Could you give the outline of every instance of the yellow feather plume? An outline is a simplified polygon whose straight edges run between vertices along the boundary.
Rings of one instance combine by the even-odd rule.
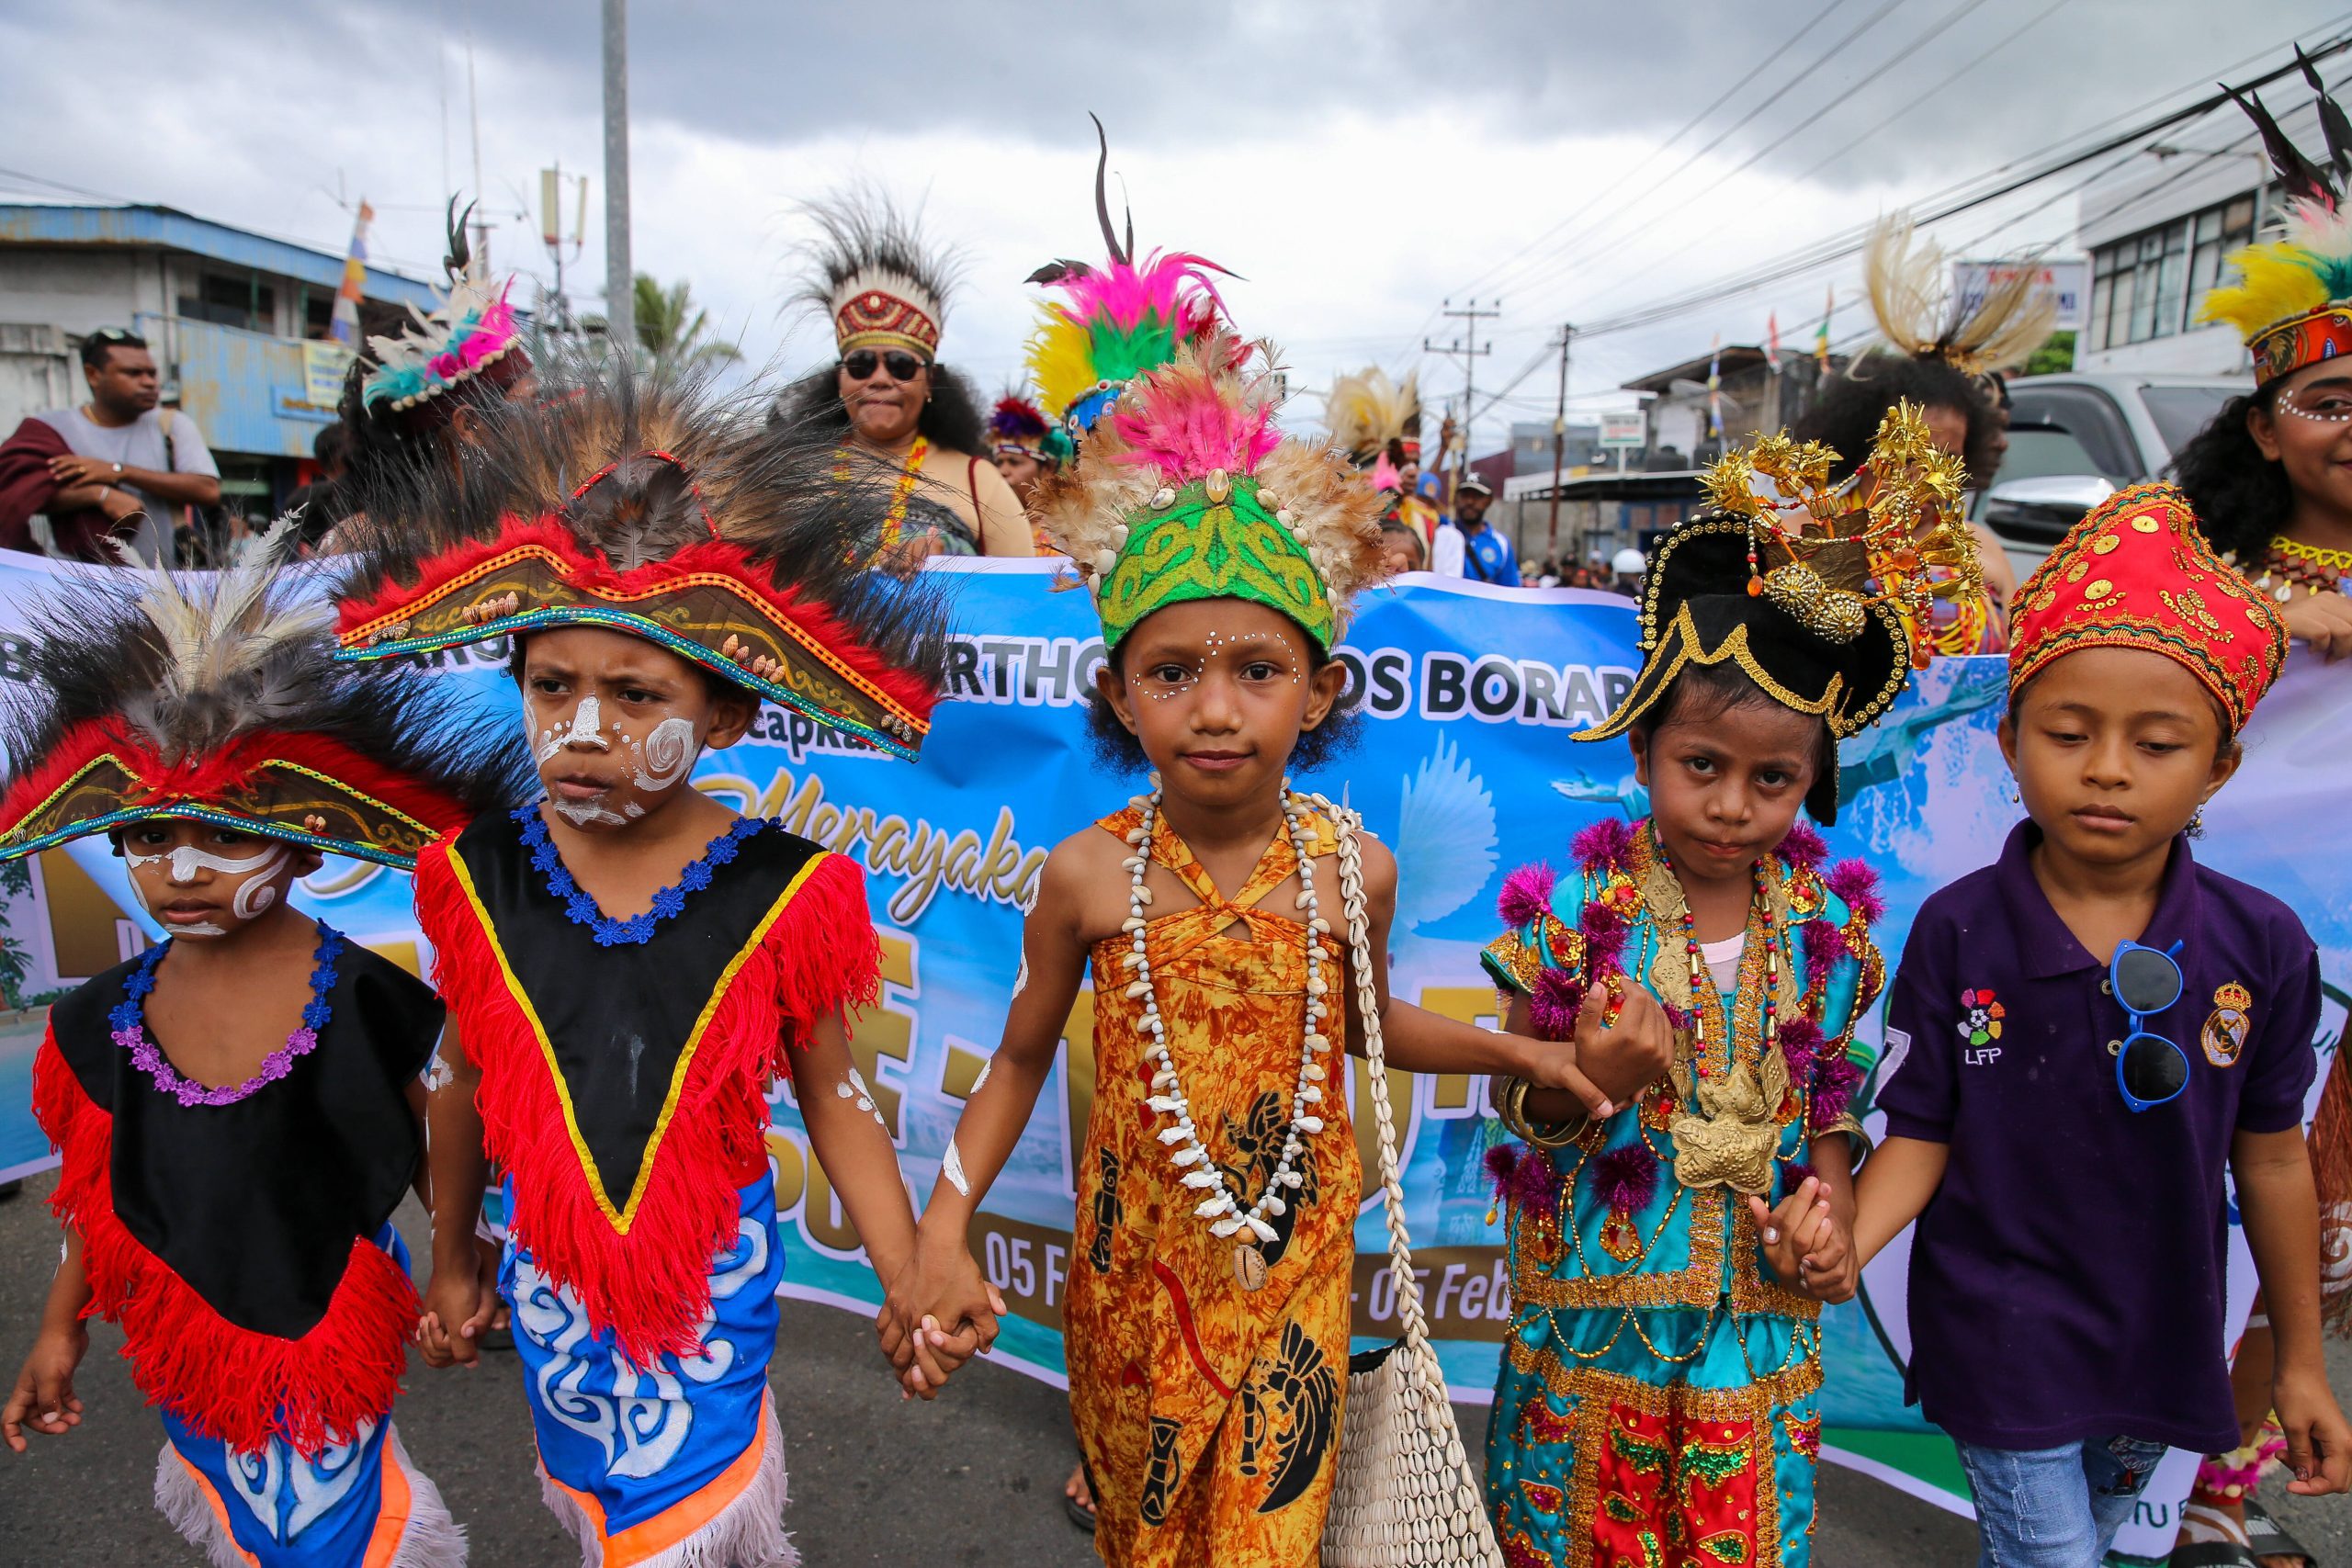
[[[2199,311],[2200,320],[2227,324],[2249,341],[2278,323],[2308,313],[2328,303],[2328,289],[2314,267],[2312,254],[2297,243],[2286,241],[2248,246],[2230,258],[2240,275],[2238,282],[2211,289]]]
[[[1089,332],[1049,306],[1042,310],[1040,323],[1027,342],[1025,361],[1031,378],[1038,389],[1041,406],[1057,419],[1073,401],[1091,389],[1095,382]]]

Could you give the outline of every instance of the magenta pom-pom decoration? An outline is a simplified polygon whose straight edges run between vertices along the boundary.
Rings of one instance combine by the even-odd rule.
[[[1543,1155],[1532,1151],[1518,1161],[1510,1181],[1508,1197],[1523,1213],[1531,1213],[1549,1219],[1558,1212],[1559,1185],[1550,1160]]]
[[[1631,848],[1634,830],[1633,825],[1623,818],[1611,817],[1600,819],[1580,829],[1572,840],[1571,852],[1579,865],[1589,872],[1598,872],[1622,860]]]
[[[1797,1191],[1806,1180],[1816,1176],[1815,1168],[1809,1163],[1800,1159],[1792,1159],[1784,1163],[1784,1181],[1781,1190],[1784,1195]]]
[[[1776,1025],[1777,1038],[1793,1081],[1804,1083],[1810,1079],[1815,1060],[1824,1044],[1824,1037],[1818,1024],[1812,1020],[1801,1015]]]
[[[1811,1115],[1812,1131],[1817,1134],[1828,1130],[1845,1114],[1861,1080],[1861,1068],[1841,1054],[1820,1060],[1816,1065]]]
[[[1828,887],[1868,924],[1875,924],[1883,917],[1885,907],[1879,894],[1879,878],[1875,871],[1860,859],[1848,859],[1838,863],[1826,878]]]
[[[1507,1144],[1494,1145],[1486,1152],[1484,1163],[1498,1199],[1507,1194],[1520,1158],[1518,1148]]]
[[[1585,984],[1571,971],[1547,966],[1539,973],[1529,998],[1530,1021],[1539,1039],[1554,1042],[1574,1039],[1577,1013],[1585,994]]]
[[[1670,1028],[1676,1031],[1687,1031],[1692,1027],[1694,1016],[1690,1010],[1679,1007],[1669,1001],[1661,1001],[1661,1008],[1669,1023]]]
[[[1579,926],[1586,946],[1586,965],[1588,973],[1597,976],[1615,971],[1619,966],[1628,932],[1628,926],[1622,913],[1611,904],[1597,900],[1586,905],[1580,912]]]
[[[1801,930],[1804,951],[1806,987],[1808,990],[1817,990],[1825,984],[1831,970],[1849,951],[1841,929],[1824,919],[1816,919],[1803,923]]]
[[[1506,926],[1514,930],[1536,923],[1549,911],[1556,877],[1549,865],[1540,863],[1518,868],[1506,876],[1498,902],[1498,914]]]
[[[1779,846],[1778,852],[1782,859],[1791,864],[1810,871],[1817,871],[1827,852],[1826,843],[1811,824],[1800,819],[1792,824]]]
[[[1645,1208],[1656,1192],[1658,1180],[1658,1161],[1646,1144],[1637,1141],[1594,1156],[1590,1166],[1591,1191],[1606,1208],[1616,1213],[1634,1213]]]

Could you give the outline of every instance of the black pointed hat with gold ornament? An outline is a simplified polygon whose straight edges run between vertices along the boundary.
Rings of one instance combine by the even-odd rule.
[[[1674,531],[1655,551],[1638,610],[1645,664],[1623,705],[1576,739],[1602,739],[1623,733],[1660,701],[1688,667],[1734,663],[1777,704],[1822,719],[1834,738],[1845,739],[1881,717],[1934,649],[1924,637],[1930,598],[1981,591],[1982,572],[1960,508],[1959,461],[1933,446],[1917,407],[1902,402],[1883,421],[1871,457],[1842,484],[1827,483],[1840,455],[1818,443],[1796,444],[1783,433],[1734,451],[1708,471],[1705,482],[1715,506]],[[1805,808],[1824,824],[1836,820],[1838,777],[1832,767],[1809,790]]]

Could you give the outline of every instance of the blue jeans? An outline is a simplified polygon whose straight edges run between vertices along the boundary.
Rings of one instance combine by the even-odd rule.
[[[2167,1447],[2162,1443],[2120,1437],[2079,1441],[2042,1450],[2017,1450],[1959,1443],[1959,1455],[1973,1493],[1981,1540],[1980,1568],[2097,1568]]]

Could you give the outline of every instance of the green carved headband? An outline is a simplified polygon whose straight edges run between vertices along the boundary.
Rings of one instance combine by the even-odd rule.
[[[1270,510],[1256,478],[1216,469],[1179,488],[1163,488],[1124,519],[1128,535],[1096,595],[1107,647],[1116,648],[1141,619],[1169,604],[1214,598],[1236,598],[1261,604],[1293,619],[1328,653],[1337,638],[1337,618],[1327,587],[1287,509]]]

